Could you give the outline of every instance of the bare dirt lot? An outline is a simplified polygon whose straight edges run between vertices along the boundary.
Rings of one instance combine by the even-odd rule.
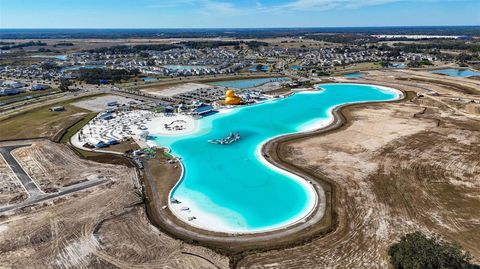
[[[50,192],[57,191],[59,188],[69,186],[81,182],[103,178],[108,178],[119,172],[117,167],[105,167],[99,171],[94,169],[95,162],[83,160],[74,155],[65,145],[43,140],[36,143],[29,147],[24,147],[16,149],[12,153],[20,164],[41,189],[46,192]]]
[[[109,177],[111,182],[93,188],[56,199],[47,201],[32,207],[2,214],[0,216],[0,264],[7,268],[224,268],[228,267],[228,260],[204,248],[188,245],[165,235],[149,224],[143,212],[142,199],[136,187],[137,177],[134,169],[123,166],[88,162],[90,170]],[[55,175],[65,175],[74,170],[85,161],[80,159],[72,152],[67,149],[58,149],[64,145],[52,146],[52,142],[44,142],[48,149],[42,148],[38,144],[33,156],[39,157],[40,153],[52,154],[60,158],[59,162],[65,162],[55,168]],[[46,169],[51,169],[53,160],[46,158],[39,158],[33,160]],[[63,160],[62,155],[69,153]],[[46,170],[47,175],[53,171]]]
[[[129,213],[110,220],[105,221],[95,235],[97,235],[107,254],[119,260],[122,267],[127,268],[134,268],[139,264],[144,268],[158,268],[157,266],[164,268],[215,268],[219,267],[224,268],[228,268],[228,260],[206,248],[197,247],[186,244],[179,240],[174,239],[160,232],[156,228],[149,224],[142,207],[136,206]]]
[[[127,98],[122,96],[110,95],[104,95],[106,96],[102,96],[85,100],[80,101],[78,102],[72,103],[73,106],[81,108],[87,110],[97,112],[101,112],[106,110],[110,108],[115,108],[115,106],[111,107],[112,106],[108,106],[108,103],[113,102],[117,102],[119,106],[123,105],[127,105],[131,102],[138,103],[140,102],[133,100],[135,99]]]
[[[19,180],[18,180],[13,172],[5,161],[1,155],[0,158],[0,205],[12,204],[18,202],[25,200],[27,197],[27,193],[21,185]]]

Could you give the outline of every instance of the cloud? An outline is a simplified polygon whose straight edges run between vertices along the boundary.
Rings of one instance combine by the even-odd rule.
[[[276,10],[282,10],[286,11],[291,10],[303,10],[307,11],[316,10],[326,10],[342,8],[358,8],[366,6],[372,6],[381,5],[398,2],[433,2],[460,1],[465,1],[463,0],[400,0],[342,0],[296,0],[280,5],[276,6]]]
[[[203,5],[198,11],[200,13],[208,15],[219,15],[217,14],[226,15],[238,15],[244,10],[235,7],[232,3],[228,2],[222,2],[206,0],[202,0],[204,1],[201,1]]]
[[[438,2],[467,1],[465,0],[292,0],[280,1],[280,4],[266,4],[260,0],[254,1],[252,5],[248,6],[238,4],[239,2],[231,0],[147,0],[151,3],[148,7],[165,8],[181,8],[188,6],[189,11],[194,6],[194,11],[201,15],[230,16],[248,15],[257,14],[259,15],[268,13],[273,14],[278,14],[302,11],[320,11],[336,9],[353,9],[368,6],[375,6],[398,2],[428,2],[433,3]]]
[[[227,1],[205,0],[148,0],[147,8],[172,8],[179,9],[192,10],[196,13],[203,15],[240,15],[241,13],[246,11],[246,9],[239,8],[234,5],[234,3]]]

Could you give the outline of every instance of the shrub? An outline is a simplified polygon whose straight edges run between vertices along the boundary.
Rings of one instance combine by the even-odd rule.
[[[480,269],[480,266],[476,265],[470,263],[471,257],[469,254],[463,251],[456,245],[443,240],[438,236],[428,237],[420,232],[415,232],[406,235],[401,238],[400,242],[394,244],[390,247],[388,252],[392,266],[396,269],[457,269]]]

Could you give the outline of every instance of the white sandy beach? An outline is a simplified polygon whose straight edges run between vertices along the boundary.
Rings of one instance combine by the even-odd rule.
[[[228,233],[248,233],[249,229],[245,224],[240,215],[236,214],[228,209],[219,209],[222,213],[222,215],[230,215],[232,220],[236,220],[241,224],[238,226],[245,226],[244,230],[232,229],[232,225],[223,221],[221,218],[217,218],[215,214],[211,214],[202,209],[198,207],[196,203],[187,197],[183,197],[180,204],[177,204],[169,202],[169,207],[172,212],[176,217],[192,226],[205,230],[216,231],[216,232],[220,231]],[[202,200],[209,204],[208,200],[209,201],[208,197],[204,197]],[[186,207],[190,208],[187,210],[182,210],[182,208],[185,209]],[[191,217],[195,217],[195,219],[190,219]]]

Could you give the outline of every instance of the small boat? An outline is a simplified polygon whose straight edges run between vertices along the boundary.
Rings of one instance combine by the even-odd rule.
[[[196,217],[194,216],[191,217],[190,218],[189,216],[188,221],[192,221],[196,219]]]
[[[190,208],[185,206],[180,209],[182,211],[186,211],[190,210]]]

